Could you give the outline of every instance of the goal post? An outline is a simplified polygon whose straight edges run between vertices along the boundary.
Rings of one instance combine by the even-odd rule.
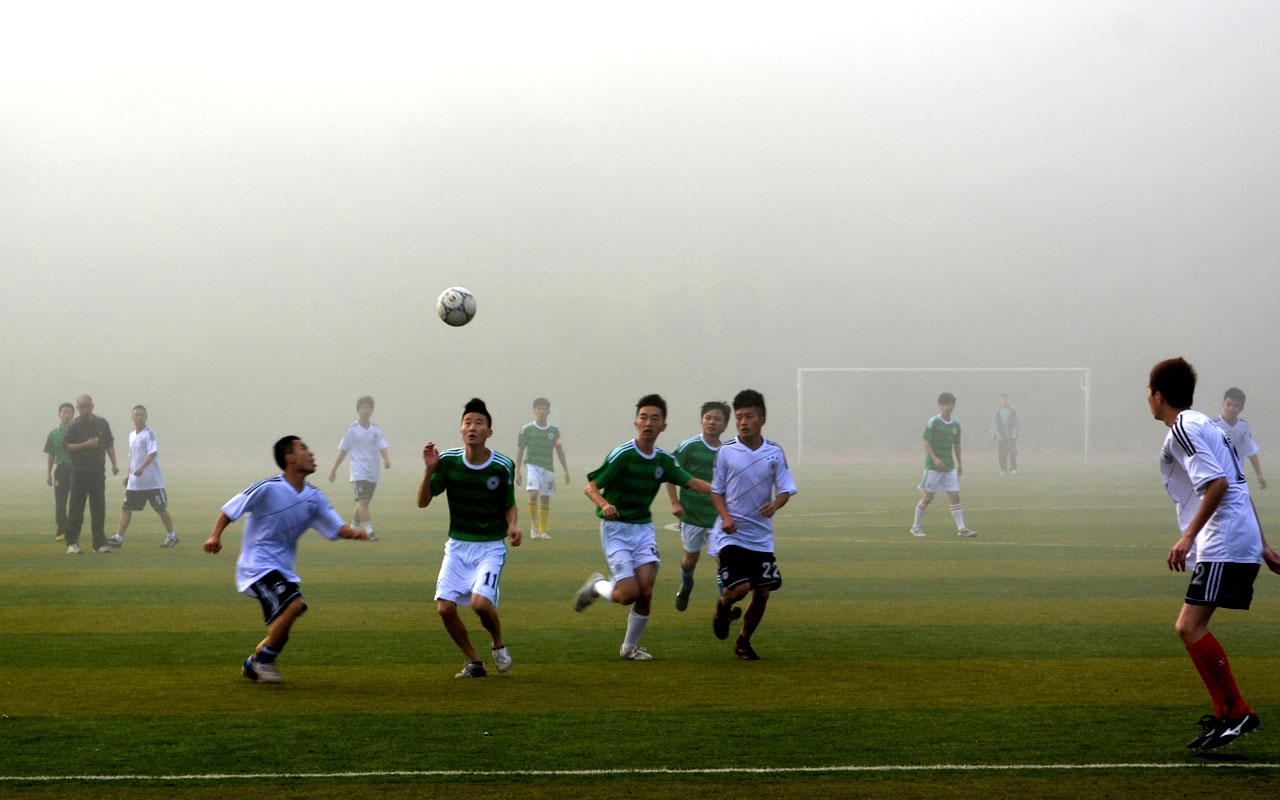
[[[1091,368],[1084,367],[823,367],[797,368],[796,396],[797,404],[797,461],[804,461],[806,454],[806,376],[811,381],[825,374],[849,373],[855,377],[879,375],[890,376],[933,375],[939,378],[953,376],[957,380],[971,380],[970,376],[990,377],[1008,376],[1011,380],[1019,376],[1028,377],[1032,374],[1074,376],[1078,377],[1083,405],[1082,442],[1082,457],[1085,462],[1089,462],[1091,418]],[[966,410],[957,416],[969,419],[975,418],[972,410],[981,407],[970,397],[962,397],[961,401]],[[1018,398],[1014,396],[1012,406],[1019,407]],[[925,402],[920,405],[927,407],[931,403]],[[941,389],[948,388],[939,384]]]

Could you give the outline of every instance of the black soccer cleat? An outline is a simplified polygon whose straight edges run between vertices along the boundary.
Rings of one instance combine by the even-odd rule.
[[[721,640],[727,639],[730,623],[730,615],[721,603],[717,603],[716,610],[713,619],[713,631],[716,637]]]
[[[760,657],[751,646],[749,640],[740,637],[736,640],[734,650],[735,654],[739,659],[749,661],[760,660]]]
[[[1202,733],[1186,745],[1190,749],[1197,750],[1201,748],[1203,744],[1211,738],[1217,726],[1219,719],[1212,715],[1205,715],[1196,723],[1202,727]]]
[[[1207,740],[1198,748],[1202,751],[1208,751],[1215,750],[1228,745],[1257,729],[1260,723],[1257,716],[1251,713],[1247,713],[1240,717],[1227,717],[1219,720]]]

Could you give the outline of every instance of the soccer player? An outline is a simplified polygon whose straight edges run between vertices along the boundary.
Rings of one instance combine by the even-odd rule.
[[[711,528],[715,521],[717,512],[709,497],[686,487],[677,491],[675,485],[668,483],[667,487],[673,514],[680,519],[680,530],[684,553],[681,562],[681,586],[676,596],[676,610],[686,611],[694,582],[694,573],[703,547],[709,544]],[[730,410],[728,404],[721,401],[708,401],[701,406],[701,434],[685,440],[675,449],[674,456],[692,476],[708,481],[713,477],[713,468],[721,443],[720,438],[727,426]],[[714,549],[708,552],[714,558],[717,554]]]
[[[1248,458],[1257,477],[1258,488],[1267,489],[1267,483],[1261,472],[1260,463],[1258,456],[1259,448],[1253,439],[1249,423],[1238,416],[1245,406],[1245,392],[1233,386],[1224,393],[1222,414],[1213,420],[1227,435],[1239,455]]]
[[[952,417],[956,402],[955,396],[947,391],[937,397],[939,413],[929,420],[923,433],[923,447],[926,453],[923,478],[919,487],[923,495],[916,505],[913,524],[909,532],[914,536],[923,538],[926,534],[920,526],[924,513],[938,491],[946,491],[951,502],[950,511],[958,529],[957,535],[963,537],[976,537],[977,533],[965,526],[959,491],[958,479],[962,472],[961,445],[961,430],[959,422]]]
[[[305,480],[317,469],[314,454],[299,437],[290,435],[280,438],[273,447],[273,455],[283,473],[255,483],[229,500],[223,507],[203,548],[206,553],[217,554],[222,550],[221,538],[226,526],[248,514],[236,571],[237,591],[259,599],[268,633],[242,665],[242,674],[250,680],[267,683],[280,683],[283,679],[274,663],[288,640],[292,625],[307,609],[300,590],[301,580],[294,570],[298,541],[308,528],[314,528],[328,539],[367,539],[368,533],[345,523],[323,494]]]
[[[169,548],[175,546],[178,542],[172,519],[167,509],[167,496],[157,458],[159,446],[154,431],[147,426],[148,414],[144,406],[136,405],[132,410],[131,417],[135,427],[129,436],[130,468],[123,482],[126,493],[116,534],[106,541],[109,546],[118,548],[123,546],[123,536],[130,524],[132,512],[143,509],[148,502],[161,519],[167,533],[160,547]]]
[[[570,481],[569,471],[561,442],[561,432],[557,426],[548,422],[550,403],[546,397],[538,397],[533,402],[534,420],[523,427],[518,436],[515,464],[516,481],[520,480],[522,465],[528,465],[527,485],[530,519],[530,538],[548,540],[552,539],[547,533],[550,497],[555,493],[555,482],[553,452],[558,457],[564,471],[566,486]]]
[[[457,678],[486,677],[486,668],[471,641],[466,627],[458,614],[457,607],[470,605],[492,640],[492,657],[499,672],[508,672],[514,663],[503,638],[498,611],[500,578],[507,554],[504,537],[515,547],[521,544],[514,493],[514,465],[510,458],[485,446],[493,432],[490,413],[483,401],[475,397],[465,405],[460,430],[463,446],[438,453],[434,442],[428,442],[423,449],[425,472],[417,493],[417,507],[425,509],[436,495],[448,492],[449,532],[435,592],[438,612],[448,633],[467,659]]]
[[[1169,427],[1161,452],[1161,475],[1176,508],[1181,535],[1167,555],[1168,568],[1176,572],[1194,571],[1175,627],[1213,701],[1214,713],[1201,719],[1202,733],[1187,745],[1190,749],[1215,750],[1258,728],[1258,717],[1240,694],[1221,644],[1209,630],[1210,619],[1217,608],[1249,609],[1260,560],[1280,574],[1280,557],[1265,542],[1239,459],[1227,436],[1205,415],[1191,409],[1197,374],[1186,361],[1178,357],[1157,363],[1150,373],[1147,397],[1152,416]]]
[[[379,426],[370,422],[375,403],[371,396],[363,396],[357,400],[357,420],[350,425],[339,444],[339,453],[328,477],[330,482],[335,482],[337,470],[345,457],[350,454],[350,480],[353,486],[356,505],[353,515],[353,526],[363,526],[369,541],[378,541],[374,531],[369,508],[380,474],[379,460],[384,468],[390,469],[389,447]]]
[[[56,541],[64,541],[66,528],[68,501],[70,489],[70,457],[63,444],[63,437],[75,413],[75,408],[70,402],[63,402],[58,409],[59,425],[48,434],[43,452],[47,455],[47,485],[54,487]]]
[[[666,427],[667,404],[661,396],[649,393],[637,402],[634,424],[638,436],[614,449],[599,468],[589,474],[585,494],[597,507],[596,514],[601,520],[601,538],[613,580],[605,580],[601,573],[593,573],[575,596],[574,611],[581,612],[599,596],[624,605],[633,605],[620,651],[620,658],[638,661],[650,661],[654,657],[638,644],[650,618],[652,592],[660,561],[650,507],[662,483],[669,482],[706,494],[711,490],[708,482],[690,475],[671,454],[656,446],[657,437]]]
[[[750,592],[752,596],[734,647],[735,655],[744,660],[760,660],[749,641],[764,615],[771,591],[782,587],[782,577],[775,558],[772,519],[797,491],[781,447],[763,437],[762,430],[767,418],[764,396],[756,390],[746,389],[734,396],[733,407],[738,436],[725,443],[716,458],[711,498],[718,515],[712,530],[715,549],[719,552],[720,581],[725,590],[717,602],[713,619],[713,631],[718,639],[727,639],[733,606]]]

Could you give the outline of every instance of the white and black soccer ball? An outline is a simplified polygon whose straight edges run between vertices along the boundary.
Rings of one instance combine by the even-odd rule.
[[[451,287],[442,292],[437,301],[437,312],[440,318],[449,325],[457,327],[465,325],[473,319],[477,311],[477,306],[475,298],[467,289],[460,287]]]

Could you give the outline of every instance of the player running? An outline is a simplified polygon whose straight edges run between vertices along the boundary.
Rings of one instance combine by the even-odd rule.
[[[702,549],[709,544],[711,527],[715,523],[717,512],[710,498],[687,487],[677,490],[674,484],[667,484],[673,514],[679,519],[681,538],[684,551],[681,562],[681,585],[674,602],[678,611],[686,611],[694,584],[694,574]],[[726,428],[730,413],[729,405],[721,401],[708,401],[701,406],[701,434],[685,440],[675,449],[674,456],[693,477],[708,481],[712,479],[716,456],[721,446],[720,438]],[[714,558],[718,553],[712,548],[708,554]]]
[[[328,539],[366,539],[368,534],[345,523],[323,494],[304,479],[317,469],[314,454],[299,437],[290,435],[278,440],[273,447],[274,458],[284,473],[256,483],[229,500],[223,507],[203,548],[208,554],[220,553],[222,532],[232,522],[247,514],[247,518],[236,573],[237,590],[260,601],[268,634],[242,665],[242,674],[250,680],[267,683],[281,683],[283,679],[274,663],[288,640],[292,625],[307,609],[300,590],[301,580],[294,570],[298,541],[308,528],[314,528]]]

